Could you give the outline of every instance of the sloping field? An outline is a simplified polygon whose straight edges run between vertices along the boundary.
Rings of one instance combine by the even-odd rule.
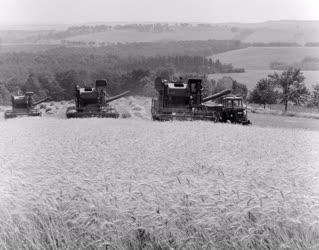
[[[243,49],[230,51],[212,56],[213,59],[218,59],[225,63],[232,63],[236,67],[242,67],[248,70],[269,70],[269,66],[271,62],[276,61],[289,63],[300,62],[303,58],[307,56],[314,57],[319,57],[319,47],[250,47]]]
[[[169,122],[163,123],[132,119],[79,119],[67,120],[47,118],[23,118],[0,122],[0,249],[7,249],[298,249],[317,249],[319,245],[319,133],[300,130],[273,129],[201,122]]]
[[[211,39],[226,40],[232,40],[235,34],[228,29],[219,29],[213,30],[179,30],[172,32],[153,33],[151,32],[141,32],[133,30],[112,30],[108,31],[82,35],[74,36],[67,39],[67,40],[72,41],[91,42],[89,41],[114,43],[119,42],[123,43],[136,42],[150,42],[166,40],[178,41],[179,40],[207,40]]]
[[[269,74],[273,74],[275,71],[274,70],[247,70],[243,73],[225,73],[213,74],[209,75],[210,80],[211,79],[218,80],[224,77],[224,76],[228,76],[231,77],[241,83],[243,83],[247,85],[248,89],[252,90],[260,79],[267,77]],[[312,89],[312,85],[319,84],[319,71],[302,71],[305,77],[306,78],[304,82],[308,88]],[[277,71],[276,72],[280,72],[282,71]]]

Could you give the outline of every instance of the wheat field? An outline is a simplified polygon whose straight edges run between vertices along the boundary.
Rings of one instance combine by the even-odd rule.
[[[169,122],[163,123],[133,119],[83,119],[65,120],[45,117],[16,119],[0,122],[0,249],[319,249],[319,132],[251,127],[203,122]]]

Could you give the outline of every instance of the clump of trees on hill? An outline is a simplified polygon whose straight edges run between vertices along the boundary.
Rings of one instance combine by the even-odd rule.
[[[249,100],[250,102],[264,105],[264,107],[268,104],[283,103],[285,112],[287,112],[288,108],[288,103],[292,103],[296,105],[301,105],[314,106],[319,107],[319,85],[314,86],[314,89],[312,93],[310,91],[303,82],[304,82],[305,78],[303,74],[300,69],[296,68],[289,68],[289,69],[280,73],[275,72],[275,73],[268,75],[268,77],[261,79],[257,84],[249,96]]]

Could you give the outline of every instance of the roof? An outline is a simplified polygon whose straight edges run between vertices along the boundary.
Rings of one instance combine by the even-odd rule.
[[[24,94],[23,96],[13,96],[13,99],[16,100],[21,100],[25,98]]]
[[[169,89],[185,89],[187,88],[187,84],[183,83],[167,83]]]
[[[87,87],[83,88],[79,88],[79,92],[82,93],[92,92],[96,89],[95,88]]]

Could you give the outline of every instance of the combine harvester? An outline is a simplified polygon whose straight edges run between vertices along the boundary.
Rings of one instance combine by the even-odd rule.
[[[243,104],[243,99],[240,97],[229,96],[222,98],[223,97],[231,93],[231,90],[225,90],[210,96],[203,98],[202,95],[202,79],[190,79],[186,82],[180,81],[169,82],[159,77],[155,79],[155,88],[158,93],[158,98],[152,100],[152,106],[151,111],[153,120],[163,121],[172,120],[204,120],[218,122],[228,122],[246,125],[251,123],[247,118],[247,111]],[[222,99],[222,104],[208,103],[208,102],[216,99],[221,97]]]
[[[37,105],[50,99],[47,97],[37,101],[34,101],[32,97],[34,93],[32,92],[26,92],[25,95],[13,96],[11,96],[12,106],[12,110],[9,110],[5,111],[4,115],[5,119],[20,117],[25,116],[41,116],[41,112],[40,111],[36,106]]]
[[[120,114],[113,107],[109,105],[109,103],[126,95],[130,92],[128,91],[113,97],[107,99],[107,91],[106,93],[107,85],[107,80],[96,80],[95,88],[90,87],[86,87],[82,88],[78,86],[75,87],[75,107],[69,107],[66,112],[67,118],[86,118],[84,117],[118,118]]]

